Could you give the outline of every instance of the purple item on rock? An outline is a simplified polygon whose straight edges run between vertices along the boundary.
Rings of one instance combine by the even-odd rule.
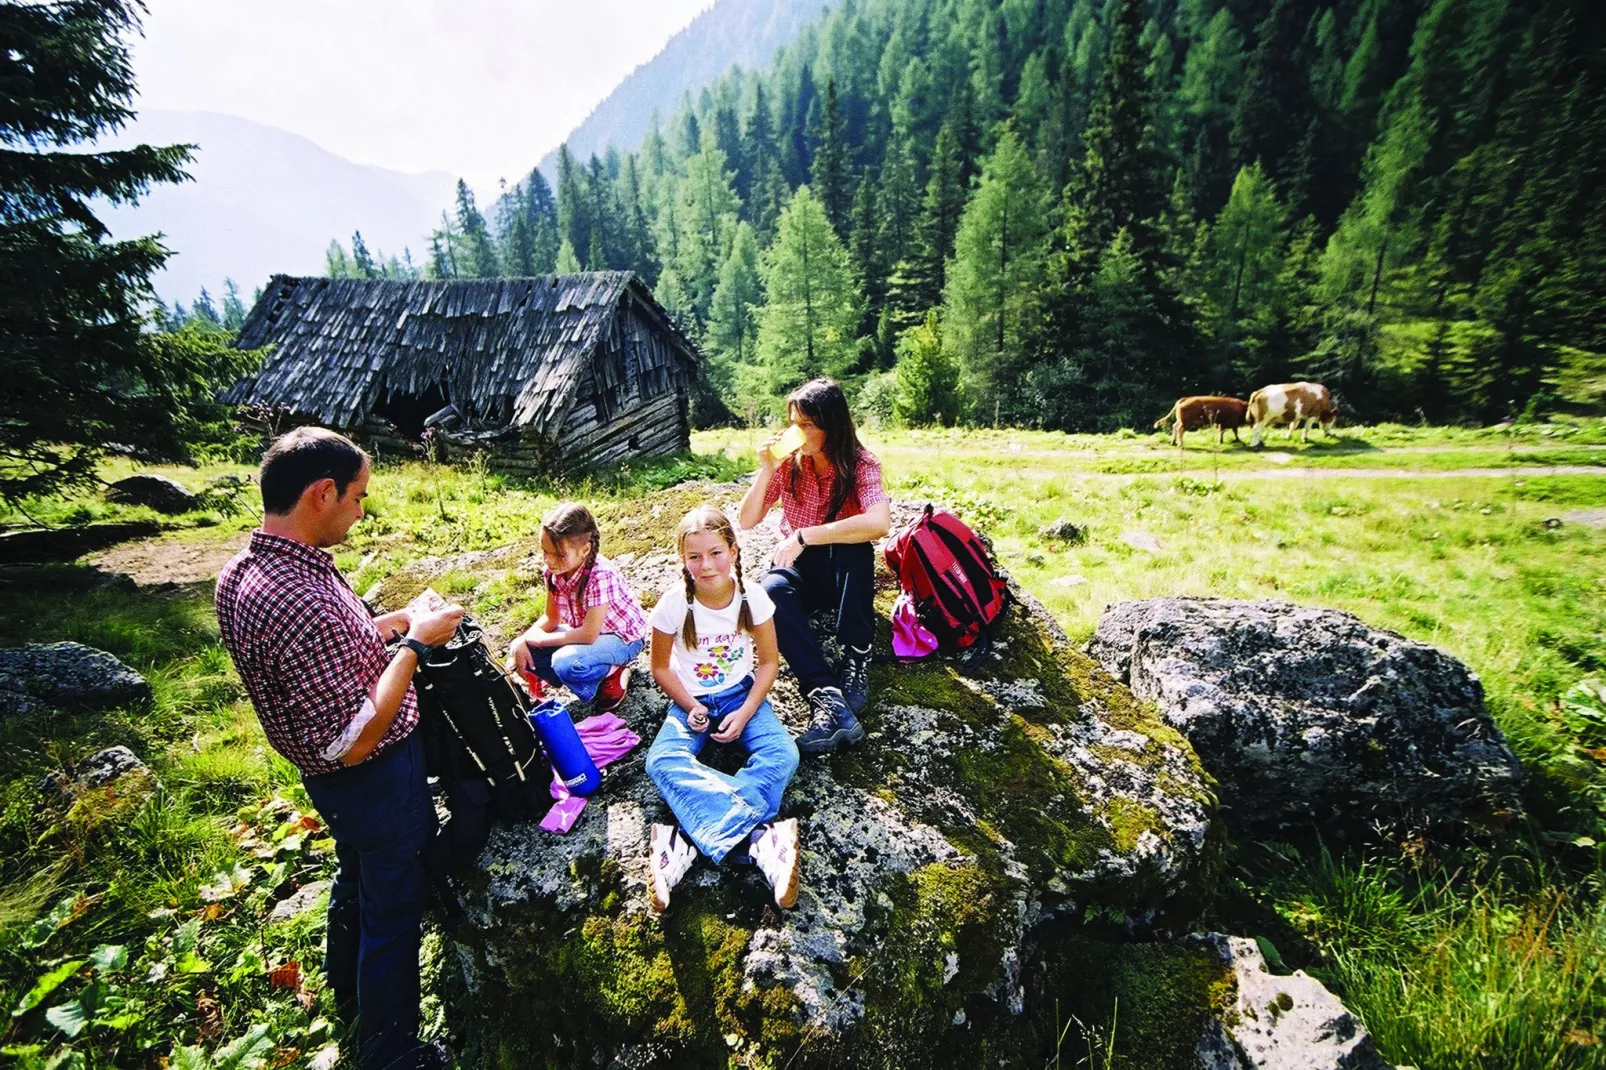
[[[891,612],[893,653],[900,659],[915,660],[927,657],[936,651],[939,645],[936,636],[921,624],[913,601],[908,593],[899,593]]]
[[[600,714],[578,722],[575,728],[591,759],[599,768],[618,760],[640,744],[640,738],[616,714]],[[586,806],[586,796],[572,794],[555,769],[550,791],[555,801],[540,826],[547,831],[562,834],[571,829]]]

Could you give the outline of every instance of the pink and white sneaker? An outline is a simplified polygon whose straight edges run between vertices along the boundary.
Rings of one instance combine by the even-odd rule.
[[[749,854],[773,889],[777,906],[784,909],[793,907],[797,900],[800,882],[800,862],[798,821],[794,818],[764,824],[757,827],[750,837]]]
[[[651,906],[655,912],[662,912],[667,908],[672,890],[685,874],[699,853],[676,825],[653,824],[651,828],[649,865],[652,875],[652,887]]]

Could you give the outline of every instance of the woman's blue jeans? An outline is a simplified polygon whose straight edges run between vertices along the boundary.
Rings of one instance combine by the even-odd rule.
[[[532,665],[537,676],[550,684],[567,686],[581,702],[589,702],[594,698],[601,681],[617,666],[630,664],[644,648],[644,639],[626,642],[616,634],[608,633],[599,636],[594,643],[586,645],[577,644],[560,647],[529,647]]]
[[[784,791],[798,767],[799,755],[795,742],[776,716],[768,700],[763,702],[748,722],[739,738],[749,757],[737,774],[728,775],[700,762],[698,755],[716,724],[743,704],[753,683],[750,676],[730,689],[698,699],[709,711],[711,727],[702,733],[691,731],[684,710],[672,702],[664,722],[646,757],[646,769],[687,836],[703,854],[718,865],[735,847],[742,845],[755,827],[777,816]]]

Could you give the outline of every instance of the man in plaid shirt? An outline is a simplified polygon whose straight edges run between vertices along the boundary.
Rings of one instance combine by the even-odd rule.
[[[298,428],[275,441],[264,457],[260,475],[265,522],[218,576],[216,603],[221,634],[272,746],[299,768],[304,786],[335,840],[337,872],[330,892],[325,970],[342,1012],[358,1014],[359,1066],[407,1070],[443,1065],[439,1049],[418,1044],[420,927],[429,887],[421,854],[435,832],[434,809],[425,779],[416,699],[410,682],[421,655],[452,637],[463,612],[456,606],[410,616],[405,610],[373,619],[335,567],[327,548],[339,544],[362,513],[371,468],[366,453],[344,437],[316,428]],[[384,639],[406,636],[394,656],[387,652]]]

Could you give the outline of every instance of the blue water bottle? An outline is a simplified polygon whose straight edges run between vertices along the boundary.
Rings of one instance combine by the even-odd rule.
[[[534,708],[529,715],[533,728],[544,744],[560,778],[573,795],[589,795],[597,789],[601,781],[601,773],[584,747],[566,706],[555,699],[548,699]]]

